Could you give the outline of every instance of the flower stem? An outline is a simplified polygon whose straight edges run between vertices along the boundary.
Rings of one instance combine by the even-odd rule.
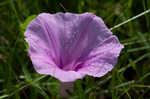
[[[74,82],[60,82],[60,94],[61,96],[66,98],[69,99],[69,92],[70,94],[73,90],[74,84]]]

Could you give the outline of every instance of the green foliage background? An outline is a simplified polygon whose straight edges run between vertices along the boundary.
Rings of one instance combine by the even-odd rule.
[[[34,70],[32,64],[28,56],[25,43],[23,34],[26,27],[29,22],[40,13],[45,12],[51,13],[62,12],[67,12],[65,11],[76,13],[91,12],[104,19],[106,25],[110,28],[138,14],[150,9],[150,0],[0,0],[0,99],[61,99],[61,96],[59,94],[59,81],[52,77],[44,75],[37,74]],[[120,56],[117,64],[113,70],[102,78],[95,78],[87,76],[82,80],[76,80],[74,88],[73,93],[70,94],[70,99],[150,99],[150,12],[125,24],[119,27],[112,30],[113,33],[118,36],[120,40],[125,46],[125,47]]]

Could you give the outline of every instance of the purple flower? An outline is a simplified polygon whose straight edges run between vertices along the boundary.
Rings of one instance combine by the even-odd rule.
[[[69,82],[77,80],[75,79],[80,79],[84,77],[86,75],[88,75],[96,77],[100,77],[104,75],[108,72],[112,70],[117,61],[117,57],[118,57],[123,46],[119,41],[117,37],[113,35],[111,31],[107,28],[102,19],[91,13],[76,14],[68,13],[59,13],[53,14],[43,13],[39,15],[34,20],[30,22],[27,28],[25,33],[26,39],[25,39],[29,46],[29,54],[35,69],[38,73],[43,74],[47,74],[52,76],[58,79],[63,82]]]

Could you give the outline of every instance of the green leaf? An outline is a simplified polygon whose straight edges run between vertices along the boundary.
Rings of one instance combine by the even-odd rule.
[[[29,23],[30,22],[38,15],[32,15],[30,16],[24,21],[25,22],[20,25],[21,31],[23,35],[23,36],[25,39],[24,34],[24,33]],[[28,51],[28,47],[29,48],[27,43],[24,41],[25,49],[27,51]]]

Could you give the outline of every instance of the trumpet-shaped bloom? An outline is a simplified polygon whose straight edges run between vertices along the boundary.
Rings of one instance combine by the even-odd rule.
[[[77,80],[75,79],[80,79],[84,77],[86,75],[88,75],[96,77],[100,77],[104,75],[108,72],[112,70],[117,61],[117,59],[123,46],[115,35],[113,35],[111,31],[107,28],[102,19],[95,15],[91,13],[76,14],[68,13],[59,13],[53,14],[43,13],[38,15],[35,19],[30,22],[25,32],[26,39],[25,37],[25,39],[29,46],[29,55],[32,61],[34,67],[37,72],[41,74],[45,74],[50,75],[58,79],[63,82],[69,82]]]

